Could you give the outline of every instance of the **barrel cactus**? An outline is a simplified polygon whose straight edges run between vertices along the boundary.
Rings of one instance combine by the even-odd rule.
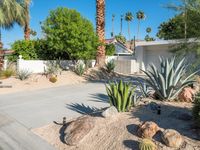
[[[157,148],[157,147],[152,140],[148,139],[144,139],[140,142],[139,146],[139,150],[156,150]]]
[[[133,95],[135,91],[136,87],[132,87],[130,83],[123,82],[122,79],[119,83],[117,82],[110,82],[109,85],[106,85],[106,89],[109,99],[111,105],[116,107],[119,112],[123,112],[128,111],[131,106],[134,105],[133,102]]]
[[[171,58],[173,59],[165,58],[161,57],[160,60],[160,67],[158,68],[153,64],[150,65],[150,69],[146,71],[142,71],[148,76],[148,79],[146,79],[146,82],[154,89],[156,93],[155,93],[160,100],[172,100],[176,98],[183,88],[195,82],[194,77],[193,79],[194,75],[198,72],[195,72],[191,74],[186,76],[187,68],[184,57],[180,62],[177,63],[175,60],[176,60],[176,57]]]

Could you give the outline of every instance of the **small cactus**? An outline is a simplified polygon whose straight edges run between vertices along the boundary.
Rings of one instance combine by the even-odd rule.
[[[153,141],[149,139],[144,139],[140,142],[139,146],[139,150],[157,150],[157,148]]]

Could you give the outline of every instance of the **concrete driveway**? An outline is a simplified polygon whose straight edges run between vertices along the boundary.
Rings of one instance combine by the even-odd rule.
[[[81,115],[81,113],[90,112],[97,109],[109,106],[107,102],[106,103],[107,98],[105,94],[105,87],[103,83],[87,83],[85,84],[73,85],[40,90],[34,91],[27,91],[16,93],[4,95],[0,95],[0,145],[1,145],[0,149],[29,149],[51,149],[52,147],[50,146],[41,139],[32,133],[29,129],[40,127],[46,125],[55,121],[61,122],[64,116],[70,119]],[[16,148],[12,147],[15,146]]]
[[[90,111],[90,108],[100,108],[108,106],[108,102],[103,101],[107,99],[105,92],[105,87],[103,83],[82,83],[84,84],[65,86],[52,88],[48,89],[44,89],[30,92],[25,92],[27,91],[22,92],[4,95],[0,95],[0,112],[2,111],[18,121],[26,127],[30,129],[40,127],[45,125],[54,121],[61,121],[64,116],[68,119],[73,118],[81,114],[75,111],[77,107],[77,109],[81,109],[84,111]],[[87,106],[91,106],[88,109]]]

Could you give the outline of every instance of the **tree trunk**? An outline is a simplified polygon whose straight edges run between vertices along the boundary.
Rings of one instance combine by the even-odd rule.
[[[1,27],[0,30],[0,50],[4,49],[3,48],[2,37],[1,31]]]
[[[128,29],[129,41],[131,40],[130,37],[130,22],[128,20]]]
[[[122,36],[122,32],[123,22],[123,18],[121,16],[120,28],[120,33]]]
[[[26,40],[30,40],[30,29],[28,24],[25,24],[24,31],[24,39]]]
[[[137,39],[139,42],[139,38],[140,26],[140,18],[138,21],[138,28],[137,35]]]
[[[26,10],[25,11],[26,15],[25,13],[26,18],[25,19],[24,34],[24,39],[26,40],[30,40],[30,23],[29,8],[30,0],[27,0],[25,4],[26,4],[25,8]]]
[[[105,0],[96,0],[96,14],[97,12],[96,17],[96,31],[99,38],[99,40],[101,43],[101,44],[97,49],[96,62],[95,66],[102,67],[105,65],[105,57],[106,59],[105,54]]]

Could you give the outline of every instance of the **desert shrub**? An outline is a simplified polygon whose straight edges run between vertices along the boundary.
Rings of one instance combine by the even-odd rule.
[[[108,61],[110,62],[106,63],[106,68],[109,73],[113,71],[114,71],[114,70],[116,66],[114,60],[111,60],[113,61]]]
[[[106,55],[109,56],[113,56],[115,53],[115,45],[113,44],[106,44],[106,49],[105,47],[106,52]]]
[[[176,58],[174,57],[171,59],[160,58],[160,69],[155,67],[154,63],[150,65],[151,70],[150,68],[148,71],[143,71],[148,77],[148,79],[146,79],[147,84],[148,84],[155,90],[156,94],[160,100],[172,100],[176,98],[183,88],[195,82],[195,81],[193,78],[196,73],[196,72],[193,73],[186,76],[186,70],[187,66],[184,62],[185,59],[184,58],[179,61],[181,62],[175,62]]]
[[[57,76],[51,76],[49,79],[49,81],[53,83],[57,82]]]
[[[195,122],[198,127],[200,127],[200,93],[198,93],[195,97],[194,105],[193,110],[193,115]]]
[[[35,47],[35,41],[33,40],[17,40],[19,41],[15,41],[11,46],[13,51],[14,50],[15,51],[14,54],[10,55],[9,57],[8,55],[8,60],[12,61],[16,61],[18,59],[19,55],[22,55],[23,59],[27,60],[36,59],[38,58],[37,51]]]
[[[157,148],[153,141],[149,139],[142,139],[142,140],[139,145],[139,150],[156,150]]]
[[[131,87],[131,83],[126,83],[121,80],[118,84],[118,82],[110,82],[109,85],[106,85],[106,89],[109,99],[111,105],[115,107],[116,107],[119,112],[124,112],[129,110],[132,105],[134,105],[133,102],[132,98],[135,91],[136,87]]]
[[[28,79],[30,77],[31,73],[29,70],[24,70],[26,69],[22,70],[21,70],[17,72],[17,78],[23,81],[24,80]]]
[[[80,64],[82,63],[78,64],[75,66],[75,73],[80,76],[82,76],[84,74],[85,70],[85,68],[84,64]]]
[[[3,70],[1,72],[1,77],[8,78],[14,75],[15,75],[15,71],[13,69],[7,68],[9,69]]]
[[[44,74],[51,75],[58,75],[59,72],[61,72],[60,66],[58,62],[56,61],[48,61],[46,64],[47,68],[44,72],[46,73]]]

